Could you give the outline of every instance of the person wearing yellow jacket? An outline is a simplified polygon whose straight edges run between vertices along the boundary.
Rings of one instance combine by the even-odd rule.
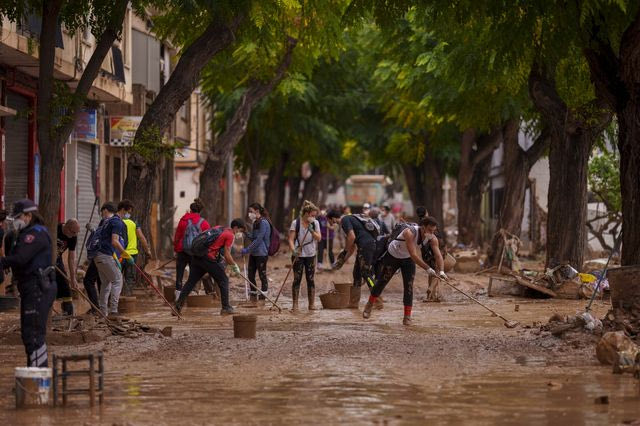
[[[124,285],[123,292],[125,296],[131,296],[136,279],[135,263],[139,254],[138,243],[141,245],[147,258],[151,258],[151,253],[148,242],[139,226],[135,221],[130,218],[133,211],[133,204],[130,200],[124,199],[118,205],[118,215],[122,218],[127,236],[127,245],[125,249],[126,253],[132,258],[122,262],[122,270],[124,278]]]

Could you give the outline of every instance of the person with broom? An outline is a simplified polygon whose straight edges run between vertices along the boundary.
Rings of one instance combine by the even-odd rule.
[[[403,297],[404,311],[403,324],[410,326],[412,322],[411,318],[413,299],[413,285],[416,269],[416,264],[425,270],[430,275],[436,275],[435,271],[423,260],[418,247],[424,244],[430,244],[435,237],[434,233],[437,227],[437,222],[429,217],[422,219],[419,225],[407,225],[397,234],[392,234],[389,239],[386,252],[381,261],[381,268],[368,301],[363,309],[363,316],[366,320],[370,317],[374,304],[398,269],[401,271],[403,282]],[[446,273],[441,269],[437,275],[440,279],[447,279]],[[442,269],[442,261],[438,266]]]
[[[304,271],[307,283],[308,301],[308,310],[315,310],[315,282],[314,282],[317,251],[317,242],[321,240],[320,225],[316,218],[319,210],[314,204],[309,201],[305,200],[302,207],[300,217],[292,222],[289,232],[289,245],[293,254],[292,257],[292,267],[294,274],[292,289],[292,296],[293,302],[292,311],[297,312],[300,287]]]

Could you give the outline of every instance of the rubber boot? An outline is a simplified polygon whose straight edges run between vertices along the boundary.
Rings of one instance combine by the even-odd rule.
[[[174,305],[175,310],[179,313],[181,313],[186,300],[186,296],[185,293],[181,292],[180,296],[178,298],[175,302],[175,307]],[[175,313],[171,312],[173,316],[176,316]]]
[[[315,287],[310,287],[312,288],[308,288],[308,310],[311,311],[316,310],[315,303]]]
[[[377,298],[375,303],[374,304],[374,308],[378,310],[382,310],[384,306],[384,301],[382,297],[381,296]]]
[[[297,312],[299,308],[298,309],[299,290],[300,290],[299,287],[297,288],[293,288],[292,291],[292,301],[293,299],[292,310],[293,312]]]
[[[353,309],[359,309],[359,303],[361,296],[361,287],[353,286],[350,290],[350,298],[348,308]]]
[[[363,313],[363,318],[367,319],[370,318],[372,309],[373,309],[374,304],[373,304],[369,301],[367,301],[364,308]]]
[[[74,315],[74,310],[73,303],[70,301],[63,301],[61,304],[62,311],[67,315],[72,316]]]
[[[407,326],[411,326],[412,325],[412,321],[411,316],[409,316],[405,315],[403,318],[403,325]]]

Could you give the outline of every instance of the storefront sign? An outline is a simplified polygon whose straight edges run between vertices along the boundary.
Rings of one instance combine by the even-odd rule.
[[[83,109],[78,115],[74,129],[74,139],[92,143],[98,143],[97,132],[98,134],[97,125],[97,111],[92,109]]]
[[[109,145],[114,146],[132,146],[134,138],[142,118],[141,116],[111,116],[109,119]]]

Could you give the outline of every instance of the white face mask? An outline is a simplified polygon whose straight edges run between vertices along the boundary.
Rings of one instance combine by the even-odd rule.
[[[19,232],[26,227],[26,223],[24,220],[20,219],[14,219],[12,222],[12,226],[15,231],[18,232]]]
[[[235,238],[238,239],[243,239],[244,236],[242,232],[239,231],[235,233]]]
[[[125,213],[124,216],[125,219],[127,219],[131,218],[131,214],[127,213]]]
[[[248,216],[251,221],[255,221],[257,217],[256,213],[252,212],[250,212],[249,211]]]
[[[325,216],[326,214],[326,210],[321,210],[320,213],[320,215]]]

